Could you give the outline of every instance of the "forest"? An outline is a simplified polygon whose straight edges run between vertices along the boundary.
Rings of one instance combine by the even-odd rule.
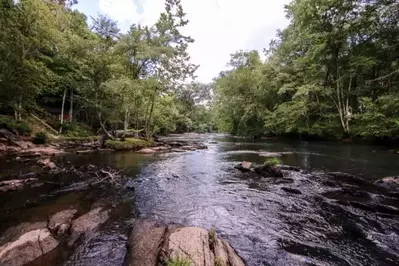
[[[116,21],[102,15],[92,19],[90,27],[85,15],[73,9],[74,1],[48,0],[25,0],[17,1],[8,0],[0,2],[0,112],[13,117],[18,121],[24,121],[33,115],[60,133],[80,136],[90,134],[101,128],[103,132],[111,137],[113,130],[133,131],[149,139],[155,133],[182,132],[190,131],[205,132],[211,130],[208,115],[208,108],[202,102],[209,98],[209,86],[194,82],[194,73],[198,66],[191,64],[187,46],[195,40],[181,34],[180,29],[188,23],[179,0],[169,0],[165,2],[165,11],[159,16],[159,20],[153,26],[131,25],[129,32],[121,33]]]
[[[111,138],[114,130],[133,131],[149,139],[155,134],[220,131],[247,137],[279,136],[322,139],[362,138],[395,139],[399,134],[399,4],[396,0],[294,0],[285,9],[289,25],[279,31],[268,47],[261,53],[257,51],[238,51],[232,55],[225,69],[210,84],[196,83],[195,72],[198,66],[191,63],[187,48],[195,40],[181,33],[181,29],[189,23],[180,0],[165,0],[165,9],[154,26],[133,24],[128,32],[122,34],[116,21],[102,15],[92,19],[72,8],[77,1],[47,0],[5,0],[0,3],[0,111],[2,120],[12,118],[20,123],[34,116],[62,134],[87,135],[102,131]]]
[[[279,32],[268,48],[264,50],[265,60],[255,51],[240,51],[232,55],[228,70],[221,72],[214,85],[214,101],[213,105],[216,124],[220,130],[243,136],[283,136],[323,139],[336,139],[351,137],[385,139],[393,139],[399,135],[399,2],[394,0],[295,0],[285,7],[289,25]]]

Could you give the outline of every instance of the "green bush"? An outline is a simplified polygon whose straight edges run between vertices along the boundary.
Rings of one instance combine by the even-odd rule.
[[[169,261],[168,261],[166,265],[169,266],[191,266],[192,264],[190,260],[184,259],[178,257],[173,259]]]
[[[108,148],[116,150],[138,150],[144,148],[151,147],[151,142],[140,139],[130,138],[125,138],[125,140],[124,141],[114,140],[107,140],[105,145]]]
[[[46,143],[48,138],[46,133],[44,132],[39,132],[35,134],[33,141],[33,143],[38,144],[44,144]]]
[[[264,166],[270,166],[268,167],[279,165],[277,164],[282,164],[282,163],[281,159],[280,159],[276,157],[269,157],[271,158],[266,158],[264,164]]]
[[[71,137],[86,137],[91,135],[91,128],[88,126],[84,124],[76,122],[67,121],[62,124],[62,134]]]
[[[6,116],[1,116],[0,119],[0,128],[4,128],[16,134],[24,136],[29,136],[31,132],[31,130],[29,126],[26,122],[22,121],[18,121],[10,117]]]

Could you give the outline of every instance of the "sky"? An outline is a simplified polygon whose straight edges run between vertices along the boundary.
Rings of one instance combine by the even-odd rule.
[[[225,69],[231,54],[239,50],[259,50],[262,54],[263,48],[267,47],[271,39],[275,37],[277,29],[282,29],[288,25],[288,21],[285,17],[284,6],[291,0],[182,0],[183,9],[187,14],[187,18],[190,22],[182,32],[195,39],[195,43],[190,45],[189,50],[192,62],[200,66],[196,73],[200,82],[211,82],[221,71]],[[96,17],[98,13],[107,15],[118,22],[122,32],[126,32],[132,23],[148,25],[152,25],[156,22],[164,8],[164,0],[80,0],[76,8],[90,17]]]

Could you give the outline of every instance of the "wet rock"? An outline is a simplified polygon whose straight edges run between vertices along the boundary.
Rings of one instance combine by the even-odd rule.
[[[286,192],[293,194],[302,194],[302,192],[300,190],[292,188],[286,187],[284,187],[280,188]]]
[[[1,181],[0,184],[0,192],[7,192],[19,190],[25,187],[25,186],[29,186],[33,184],[34,182],[38,181],[38,178],[28,178],[26,179],[21,179],[11,180]]]
[[[49,169],[53,169],[57,168],[56,164],[53,162],[48,158],[44,159],[42,159],[37,161],[38,164],[44,167]]]
[[[270,177],[283,178],[284,176],[280,168],[276,166],[261,166],[259,167],[255,167],[254,169],[255,173],[256,173],[264,177]]]
[[[299,172],[301,171],[300,168],[292,166],[282,165],[280,165],[279,168],[281,170],[290,171]]]
[[[227,241],[218,238],[215,240],[214,247],[215,265],[226,266],[245,266],[244,262],[242,260],[236,253],[234,250]]]
[[[74,244],[82,235],[86,235],[89,234],[100,225],[107,221],[109,217],[109,210],[105,210],[101,207],[94,209],[87,213],[81,216],[72,222],[72,225],[70,229],[70,236],[69,243],[68,243],[70,246]]]
[[[191,265],[202,266],[226,265],[237,266],[246,265],[227,242],[216,237],[214,244],[211,245],[208,231],[195,227],[185,227],[178,225],[163,225],[153,221],[143,220],[138,220],[135,223],[128,242],[128,252],[126,258],[125,265],[130,266],[140,266],[144,265],[149,266],[163,265],[177,259],[189,261]]]
[[[157,152],[157,151],[151,148],[144,148],[140,150],[139,149],[138,153],[145,154],[152,154]]]
[[[46,228],[47,224],[46,222],[40,222],[32,223],[26,222],[19,224],[19,225],[8,228],[0,237],[0,246],[7,244],[7,243],[16,241],[20,236],[30,231]]]
[[[165,146],[157,146],[159,147],[154,147],[151,149],[157,152],[165,152],[169,151],[169,147]]]
[[[167,226],[159,224],[153,221],[141,220],[135,222],[134,226],[129,238],[127,246],[128,251],[127,252],[126,262],[125,265],[130,266],[143,266],[141,265],[155,266],[157,265],[159,248],[160,248],[160,244],[164,241],[164,236],[167,230]]]
[[[161,251],[163,255],[164,262],[167,262],[169,260],[175,260],[179,258],[184,260],[191,261],[193,265],[200,266],[207,266],[214,265],[214,254],[210,249],[209,240],[209,236],[208,231],[200,228],[194,227],[185,227],[183,228],[179,228],[172,231],[166,240],[164,245]]]
[[[395,176],[391,177],[386,177],[375,182],[375,184],[389,188],[396,189],[394,188],[398,189],[399,187],[399,176]]]
[[[265,157],[281,157],[281,153],[269,152],[262,152],[258,154],[260,155],[258,156]]]
[[[236,165],[234,168],[239,170],[243,172],[247,172],[251,171],[252,167],[252,163],[250,162],[245,161],[241,163]]]
[[[56,236],[59,237],[66,235],[69,230],[71,226],[72,219],[76,213],[78,211],[74,209],[69,209],[71,210],[65,210],[57,213],[50,217],[48,225],[49,230]]]
[[[0,264],[5,266],[6,265],[23,265],[30,262],[43,255],[49,252],[58,246],[59,242],[51,235],[50,231],[46,228],[42,228],[27,232],[20,236],[16,241],[8,243],[0,247]]]
[[[327,174],[327,175],[334,178],[335,180],[339,181],[343,181],[351,184],[360,185],[366,185],[371,183],[368,181],[356,176],[350,174],[339,172],[331,172]]]
[[[180,153],[187,152],[185,150],[181,149],[173,148],[175,149],[171,149],[171,152],[175,152]]]

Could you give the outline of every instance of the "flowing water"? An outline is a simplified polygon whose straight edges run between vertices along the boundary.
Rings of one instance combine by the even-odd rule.
[[[89,241],[72,250],[57,253],[57,258],[51,253],[31,265],[46,265],[50,262],[61,265],[123,265],[128,230],[134,218],[141,217],[210,229],[215,226],[218,234],[227,239],[249,265],[399,265],[399,193],[376,186],[372,182],[380,178],[399,174],[399,156],[386,148],[377,146],[341,144],[328,142],[306,142],[267,140],[254,142],[217,134],[201,135],[180,135],[173,138],[204,141],[209,149],[182,153],[139,155],[131,152],[76,155],[65,156],[62,160],[76,165],[83,164],[107,165],[121,169],[130,177],[126,188],[94,190],[58,194],[55,187],[42,187],[32,192],[0,199],[4,203],[12,198],[12,203],[5,204],[1,209],[5,214],[0,220],[0,230],[21,221],[41,220],[49,211],[73,205],[83,213],[99,198],[115,207],[110,219]],[[243,160],[262,164],[266,155],[279,155],[285,165],[298,166],[302,171],[286,171],[284,179],[263,178],[252,173],[242,173],[232,167]],[[345,172],[359,177],[346,174],[329,172]],[[32,198],[39,194],[39,199]]]

